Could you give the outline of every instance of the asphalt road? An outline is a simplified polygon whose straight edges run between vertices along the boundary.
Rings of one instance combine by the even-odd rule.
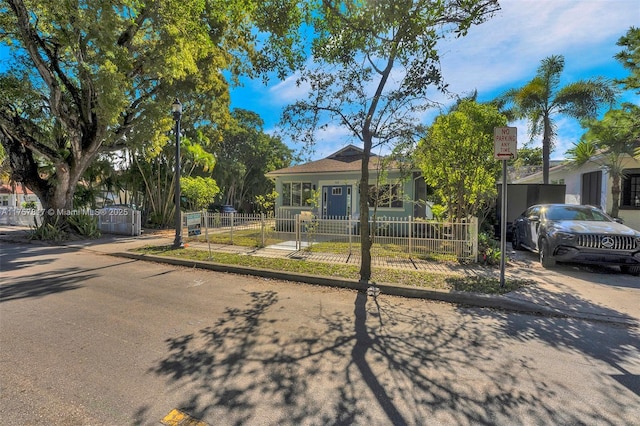
[[[0,244],[0,422],[4,425],[156,425],[175,408],[211,425],[422,424],[599,424],[640,425],[640,334],[638,329],[572,319],[538,317],[385,296],[375,300],[357,292],[254,278],[116,258],[70,247]]]

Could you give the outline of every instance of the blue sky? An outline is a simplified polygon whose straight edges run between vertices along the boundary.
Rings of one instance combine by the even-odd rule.
[[[561,84],[599,76],[611,79],[625,77],[629,73],[612,57],[622,49],[615,43],[632,26],[640,26],[640,1],[634,0],[500,0],[502,10],[491,20],[471,29],[466,37],[444,41],[439,44],[443,75],[451,91],[462,95],[478,89],[480,102],[490,100],[507,89],[520,87],[533,78],[541,60],[552,55],[564,55],[565,65]],[[276,133],[281,111],[286,105],[306,96],[306,89],[295,86],[295,74],[282,81],[273,80],[266,86],[260,81],[245,81],[243,87],[235,88],[232,93],[232,106],[252,110],[262,115],[267,133]],[[578,141],[583,132],[577,121],[568,117],[556,116],[558,134],[552,159],[563,159],[565,151]],[[322,158],[350,143],[358,144],[343,128],[334,127],[321,134],[312,159]],[[518,127],[518,146],[529,141],[526,121],[509,124]],[[640,104],[640,97],[629,92],[624,94],[624,101]],[[424,116],[424,124],[430,124],[439,111],[435,110]],[[431,98],[445,103],[452,102],[433,91]],[[295,150],[302,148],[293,141],[286,141]],[[540,146],[540,138],[533,140],[533,146]]]

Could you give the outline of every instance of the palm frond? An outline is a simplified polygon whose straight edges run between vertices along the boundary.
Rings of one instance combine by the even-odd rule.
[[[560,82],[560,76],[564,68],[564,56],[560,55],[552,55],[542,60],[537,72],[537,77],[543,81],[548,90],[546,98],[549,98],[551,94]]]
[[[573,147],[567,150],[566,154],[568,162],[574,167],[578,167],[583,165],[592,160],[592,158],[597,154],[598,148],[596,144],[591,140],[583,138],[580,142],[573,144]]]
[[[595,117],[601,105],[606,104],[610,106],[614,103],[618,92],[613,86],[610,81],[600,78],[583,80],[569,84],[559,90],[554,99],[554,103],[557,107],[559,112],[576,118],[591,117]]]

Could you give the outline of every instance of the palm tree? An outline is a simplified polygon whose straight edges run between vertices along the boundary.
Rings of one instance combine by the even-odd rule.
[[[580,166],[588,162],[594,162],[607,170],[612,180],[612,203],[611,216],[618,217],[621,190],[620,183],[624,173],[623,159],[633,157],[638,145],[639,132],[631,124],[640,108],[630,105],[625,109],[608,111],[601,121],[589,120],[584,124],[589,130],[583,135],[579,143],[575,144],[573,148],[567,151],[569,161],[576,166]]]
[[[564,57],[560,55],[553,55],[542,60],[535,77],[524,86],[518,89],[511,89],[497,99],[496,103],[503,108],[508,105],[512,108],[502,110],[510,119],[526,118],[529,123],[529,135],[532,140],[542,133],[543,167],[543,184],[549,184],[549,167],[550,155],[556,133],[553,118],[555,114],[564,114],[579,119],[595,118],[601,103],[607,103],[613,105],[617,92],[609,82],[601,78],[582,80],[559,87],[561,74],[564,68]]]

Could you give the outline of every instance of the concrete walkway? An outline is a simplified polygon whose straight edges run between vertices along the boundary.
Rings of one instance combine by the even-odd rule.
[[[506,277],[532,280],[536,283],[504,295],[491,295],[435,290],[396,285],[376,284],[382,294],[438,300],[465,305],[492,308],[557,317],[566,317],[613,323],[635,327],[640,326],[640,279],[623,274],[612,268],[588,268],[565,264],[551,271],[540,267],[534,254],[526,252],[511,253],[506,272]],[[363,289],[357,281],[290,273],[285,271],[269,271],[218,264],[214,262],[201,262],[157,256],[133,254],[129,250],[145,246],[160,246],[173,244],[173,233],[166,231],[134,237],[108,235],[96,240],[69,242],[63,244],[105,254],[207,269],[269,277],[270,278],[357,289]],[[218,253],[222,252],[256,256],[285,258],[332,263],[359,264],[359,256],[319,253],[280,247],[254,248],[193,242],[186,242],[190,248]],[[499,278],[499,269],[476,264],[470,265],[409,259],[372,259],[373,266],[465,276]],[[0,226],[0,243],[46,244],[27,240],[27,228]]]

